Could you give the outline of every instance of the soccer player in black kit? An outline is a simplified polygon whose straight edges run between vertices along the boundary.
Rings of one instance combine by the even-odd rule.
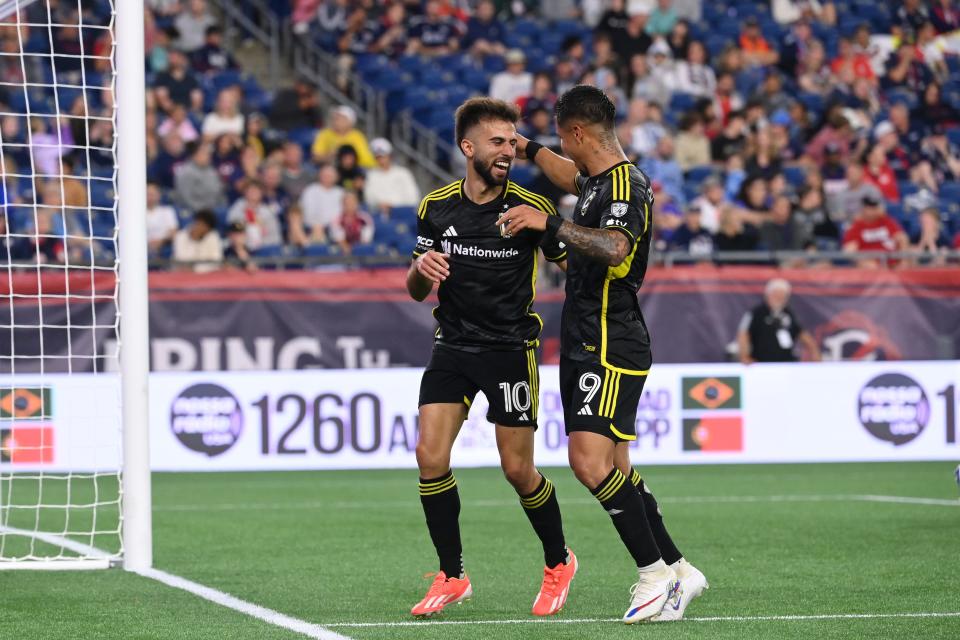
[[[418,238],[407,280],[408,293],[420,302],[438,285],[439,306],[433,311],[439,325],[432,355],[421,382],[417,459],[420,475],[419,491],[429,531],[441,566],[425,597],[410,612],[417,617],[427,617],[472,596],[472,585],[464,571],[458,518],[461,506],[456,481],[450,467],[451,449],[476,393],[481,390],[489,402],[488,421],[495,424],[496,440],[505,476],[519,494],[521,504],[543,546],[546,569],[531,612],[539,616],[551,615],[563,608],[578,562],[565,543],[555,488],[534,466],[533,450],[539,400],[539,381],[536,351],[543,321],[531,310],[535,295],[538,251],[563,267],[567,252],[555,238],[544,242],[544,232],[530,230],[507,234],[494,224],[503,212],[521,204],[556,219],[556,210],[548,200],[509,181],[509,169],[516,156],[518,108],[490,98],[471,98],[456,111],[457,144],[467,160],[466,178],[429,193],[418,209]]]
[[[667,531],[654,496],[629,461],[628,443],[636,438],[635,423],[638,404],[651,363],[650,338],[636,297],[647,267],[651,241],[653,197],[649,179],[624,156],[615,132],[615,106],[600,89],[581,84],[562,95],[555,106],[556,125],[566,159],[521,136],[517,152],[539,166],[555,185],[578,196],[572,223],[523,205],[509,209],[498,221],[509,234],[544,230],[546,242],[562,241],[569,250],[565,301],[561,329],[560,385],[569,442],[569,460],[576,477],[590,490],[609,515],[638,568],[639,580],[631,589],[631,603],[623,618],[627,624],[644,620],[675,620],[681,618],[689,600],[698,596],[707,586],[705,575],[683,559]]]

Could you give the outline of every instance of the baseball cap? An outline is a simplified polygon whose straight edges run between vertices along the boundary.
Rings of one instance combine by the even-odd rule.
[[[375,157],[391,155],[392,151],[392,144],[386,138],[377,138],[371,141],[370,146],[371,151]]]
[[[514,48],[507,51],[505,55],[505,60],[507,64],[522,63],[526,61],[526,57],[523,51],[519,49]]]
[[[350,107],[345,105],[341,105],[334,108],[331,113],[335,115],[342,115],[348,119],[352,123],[350,124],[355,124],[357,119],[356,112]]]
[[[783,126],[787,126],[791,124],[791,118],[788,112],[784,109],[779,109],[771,115],[770,120],[771,125]]]
[[[651,55],[671,55],[671,50],[669,46],[666,41],[661,38],[659,38],[649,47],[648,52]]]
[[[895,129],[894,125],[888,120],[885,120],[878,123],[874,128],[873,133],[875,138],[880,138],[890,133],[894,133]]]
[[[877,206],[881,204],[881,199],[876,195],[872,193],[868,193],[862,197],[862,204],[868,206]]]

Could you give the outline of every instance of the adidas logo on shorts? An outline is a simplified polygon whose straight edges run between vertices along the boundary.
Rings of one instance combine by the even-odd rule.
[[[578,411],[578,415],[593,415],[589,405],[585,405]]]

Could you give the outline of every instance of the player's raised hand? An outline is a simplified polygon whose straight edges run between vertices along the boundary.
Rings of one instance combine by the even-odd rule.
[[[500,216],[496,223],[498,226],[502,225],[503,235],[506,237],[512,237],[524,229],[531,229],[535,231],[545,231],[548,214],[543,212],[528,205],[519,205],[509,209]]]
[[[435,284],[439,284],[450,275],[449,264],[447,261],[449,254],[436,252],[437,251],[430,250],[420,256],[416,260],[417,272]]]

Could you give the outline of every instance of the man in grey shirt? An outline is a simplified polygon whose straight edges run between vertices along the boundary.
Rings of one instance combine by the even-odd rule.
[[[212,153],[209,145],[201,143],[197,145],[189,162],[185,163],[178,168],[174,176],[175,196],[178,203],[194,212],[204,209],[214,209],[223,205],[225,200],[222,180],[216,169],[212,165]]]

